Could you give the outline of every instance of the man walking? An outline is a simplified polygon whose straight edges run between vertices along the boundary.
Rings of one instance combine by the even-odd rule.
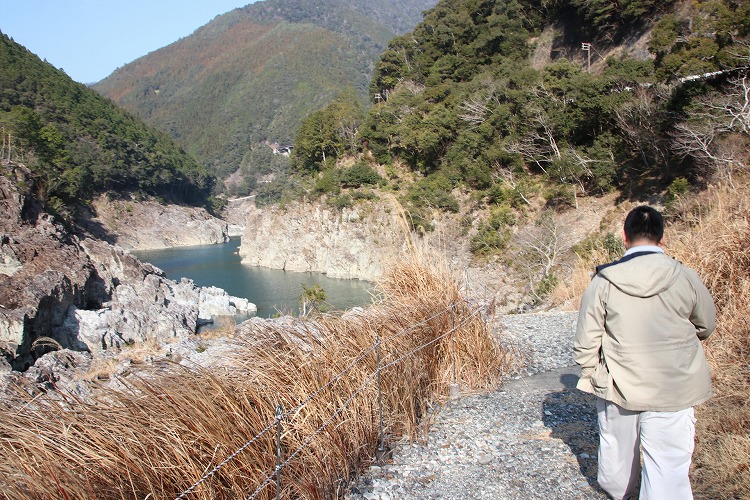
[[[577,386],[581,390],[598,396],[597,409],[600,437],[598,460],[598,483],[616,500],[632,498],[639,474],[641,478],[640,500],[693,499],[688,475],[694,444],[695,421],[693,406],[708,399],[712,392],[710,374],[701,342],[709,336],[715,327],[716,310],[712,297],[696,273],[665,254],[660,246],[664,231],[663,217],[656,209],[640,205],[627,215],[624,225],[625,256],[618,261],[600,266],[582,299],[574,345],[575,360],[581,367],[582,374]],[[643,466],[641,470],[641,448],[643,453]]]

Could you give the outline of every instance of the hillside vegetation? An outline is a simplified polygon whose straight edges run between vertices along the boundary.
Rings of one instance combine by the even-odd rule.
[[[659,192],[673,183],[702,185],[715,175],[728,179],[740,164],[723,160],[725,151],[738,150],[747,138],[739,121],[723,115],[731,112],[721,104],[734,92],[741,96],[750,54],[746,42],[750,27],[750,6],[732,1],[667,2],[637,1],[618,3],[578,0],[550,2],[514,1],[445,0],[431,10],[413,32],[394,39],[378,61],[371,84],[373,105],[366,114],[357,105],[335,103],[306,117],[296,139],[293,161],[294,172],[314,183],[337,176],[336,159],[355,155],[396,179],[400,168],[410,174],[392,183],[416,221],[430,220],[432,210],[457,211],[457,192],[469,193],[475,205],[520,210],[535,197],[542,196],[550,207],[574,207],[579,196],[599,195],[617,188],[627,197]],[[681,82],[681,77],[717,71],[721,74]],[[581,42],[590,43],[592,66],[589,70]]]
[[[153,129],[90,89],[76,82],[4,35],[0,35],[0,124],[3,134],[1,159],[24,163],[34,176],[35,196],[45,203],[49,210],[66,216],[77,202],[89,200],[97,194],[130,192],[162,197],[173,201],[200,204],[207,202],[215,180],[201,165],[164,134]]]
[[[421,11],[435,4],[434,0],[399,2],[391,0],[346,2],[339,0],[304,2],[297,0],[265,0],[217,17],[191,35],[119,69],[93,87],[154,126],[170,134],[188,151],[209,165],[223,179],[242,166],[248,178],[268,173],[269,148],[261,143],[267,141],[291,144],[302,117],[325,105],[340,93],[351,89],[366,103],[368,85],[374,63],[390,39],[415,25],[421,18]]]

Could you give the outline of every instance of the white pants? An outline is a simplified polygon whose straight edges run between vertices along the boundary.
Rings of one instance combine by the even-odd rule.
[[[600,398],[597,402],[597,408],[600,437],[598,460],[598,483],[614,500],[631,499],[640,473],[641,479],[640,500],[675,500],[692,499],[692,491],[688,475],[694,446],[695,420],[693,408],[674,412],[630,411]],[[641,472],[641,448],[643,453],[643,468]]]

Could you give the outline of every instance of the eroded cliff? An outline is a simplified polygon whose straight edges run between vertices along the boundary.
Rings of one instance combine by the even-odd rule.
[[[396,206],[387,200],[340,210],[319,204],[299,203],[291,204],[282,209],[275,207],[264,210],[254,207],[248,209],[246,226],[242,237],[239,253],[244,264],[298,272],[322,272],[333,278],[375,280],[380,276],[388,263],[407,254],[414,245],[405,221]]]
[[[127,250],[147,250],[183,246],[203,245],[223,243],[229,240],[228,223],[213,216],[202,208],[160,203],[156,200],[110,199],[106,196],[101,196],[92,203],[93,213],[87,222],[88,230],[100,238],[116,244]]]

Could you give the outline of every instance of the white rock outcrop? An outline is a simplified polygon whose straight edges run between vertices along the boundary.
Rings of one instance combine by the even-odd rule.
[[[92,204],[97,215],[92,218],[92,228],[99,224],[106,234],[101,234],[104,239],[108,236],[114,238],[116,244],[127,250],[143,250],[160,249],[181,246],[190,246],[223,243],[229,241],[230,236],[227,222],[212,216],[205,209],[175,205],[164,205],[154,201],[117,200],[111,201],[101,196]]]
[[[257,306],[246,299],[232,296],[222,289],[217,287],[204,287],[200,289],[199,308],[198,318],[200,322],[211,322],[213,317],[220,316],[232,316],[240,314],[249,315],[257,314]]]
[[[243,264],[300,272],[322,272],[333,278],[373,280],[381,276],[388,263],[407,254],[412,244],[410,235],[397,209],[387,202],[378,202],[339,210],[322,205],[301,203],[288,206],[284,209],[274,208],[263,210],[254,207],[248,211],[247,222],[239,250]]]

